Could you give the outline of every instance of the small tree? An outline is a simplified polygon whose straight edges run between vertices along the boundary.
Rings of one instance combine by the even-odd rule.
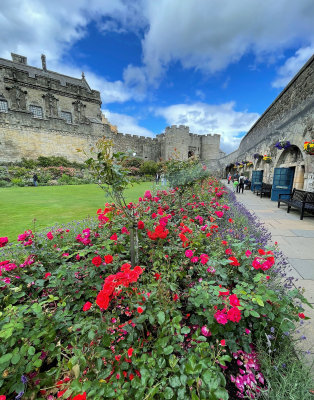
[[[200,180],[200,181],[208,177],[209,173],[206,167],[200,163],[200,161],[192,157],[187,160],[183,161],[173,159],[168,161],[165,166],[166,177],[171,187],[176,188],[178,193],[179,199],[179,207],[182,208],[182,198],[185,191],[190,187],[197,181]]]
[[[96,147],[91,150],[93,157],[90,158],[85,162],[90,169],[98,184],[113,200],[117,207],[124,210],[127,220],[130,233],[130,249],[131,263],[133,267],[138,263],[138,234],[137,223],[133,208],[128,208],[125,200],[124,191],[130,183],[129,175],[129,171],[123,166],[124,162],[127,158],[127,154],[121,152],[113,153],[113,141],[103,138],[96,143]]]

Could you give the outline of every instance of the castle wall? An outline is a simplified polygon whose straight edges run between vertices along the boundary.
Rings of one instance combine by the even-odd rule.
[[[47,120],[35,119],[27,113],[19,112],[13,113],[0,113],[0,160],[4,162],[9,162],[20,161],[22,157],[35,159],[41,156],[62,156],[67,158],[71,161],[83,162],[86,158],[85,154],[77,152],[77,149],[85,150],[88,154],[90,147],[94,146],[97,140],[104,136],[110,137],[111,133],[108,126],[101,124],[71,125],[60,119],[53,119]]]
[[[241,141],[240,145],[236,152],[222,158],[219,162],[222,175],[226,175],[226,167],[229,163],[240,162],[243,160],[254,162],[253,168],[243,169],[250,177],[253,170],[264,170],[264,182],[268,183],[272,183],[274,171],[275,167],[290,167],[295,168],[297,176],[303,169],[302,187],[297,187],[314,191],[314,156],[308,155],[304,150],[304,142],[314,139],[314,55],[304,66],[268,108]],[[292,148],[285,150],[279,150],[274,146],[276,142],[284,139],[290,141]],[[255,153],[264,155],[268,155],[272,157],[272,161],[269,165],[263,161],[254,160],[253,156]]]
[[[83,161],[87,157],[76,151],[77,147],[86,150],[95,145],[98,139],[104,136],[113,140],[115,151],[130,152],[146,160],[162,161],[175,157],[181,160],[185,160],[192,155],[200,157],[202,161],[218,159],[220,155],[219,145],[220,139],[219,135],[211,135],[203,136],[194,134],[189,131],[189,127],[183,125],[167,127],[164,133],[154,138],[150,138],[114,132],[107,122],[102,121],[100,93],[90,89],[83,73],[81,79],[70,77],[47,70],[45,55],[42,56],[42,69],[27,65],[27,58],[12,53],[12,61],[0,58],[0,138],[0,162],[12,162],[19,161],[23,158],[36,158],[40,156],[63,156],[72,161]],[[71,117],[67,122],[62,112],[70,113]],[[31,110],[35,106],[38,114],[34,116]],[[2,109],[5,102],[7,109]]]

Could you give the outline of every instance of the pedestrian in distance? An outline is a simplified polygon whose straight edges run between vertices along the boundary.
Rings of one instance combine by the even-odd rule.
[[[227,177],[228,183],[229,185],[232,177],[230,172],[229,172]]]
[[[38,185],[39,180],[38,177],[36,173],[34,173],[33,178],[33,183],[36,188]]]
[[[159,184],[160,176],[158,172],[157,172],[155,177],[156,185],[158,185]]]
[[[239,184],[237,188],[238,193],[241,193],[241,189],[242,191],[242,195],[244,192],[244,188],[245,176],[241,173],[240,177],[239,178]]]
[[[237,188],[239,184],[238,180],[234,179],[233,184],[233,192],[235,193],[237,190]]]

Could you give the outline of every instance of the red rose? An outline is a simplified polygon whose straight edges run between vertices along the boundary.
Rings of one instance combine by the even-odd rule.
[[[82,395],[80,394],[75,396],[72,400],[84,400],[88,399],[86,397],[86,393],[85,391]]]
[[[239,322],[241,319],[241,314],[240,310],[236,307],[234,307],[229,310],[228,309],[227,316],[228,320],[232,321],[233,322]]]
[[[106,263],[106,264],[110,264],[113,260],[113,256],[111,255],[106,255],[104,258],[104,259]]]
[[[225,340],[223,338],[220,342],[221,346],[225,346],[226,344]]]
[[[138,307],[137,309],[138,313],[141,313],[139,314],[143,313],[144,309],[143,311],[142,307]]]
[[[305,317],[304,313],[300,313],[298,314],[299,318],[304,319]]]
[[[92,303],[90,302],[86,302],[83,307],[83,310],[84,312],[90,309],[92,305]]]
[[[0,237],[0,247],[4,247],[8,242],[8,237]],[[1,400],[1,396],[0,399]]]
[[[49,278],[47,277],[51,276],[51,273],[49,272],[44,275],[44,279]],[[0,400],[1,400],[1,399],[0,398]]]
[[[130,357],[131,359],[134,349],[133,348],[129,348],[127,352],[128,353],[128,357]]]
[[[240,264],[238,260],[234,257],[232,256],[231,258],[230,256],[228,260],[231,261],[230,264],[231,265],[235,266],[239,266]]]
[[[92,259],[92,262],[95,266],[99,267],[102,263],[102,258],[100,256],[96,256]]]
[[[232,294],[229,298],[230,305],[234,307],[236,306],[240,306],[240,304],[239,299],[238,299],[236,294]]]
[[[117,235],[115,232],[110,238],[110,240],[116,241],[117,239]]]
[[[138,221],[138,229],[141,229],[139,230],[144,229],[145,226],[143,221],[139,220],[141,221]]]

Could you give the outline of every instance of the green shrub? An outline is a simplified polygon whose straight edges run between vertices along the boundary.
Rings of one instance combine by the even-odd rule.
[[[149,175],[156,175],[157,172],[159,167],[157,163],[155,161],[149,160],[150,161],[146,161],[141,165],[140,169],[140,173],[144,175],[146,174]]]

